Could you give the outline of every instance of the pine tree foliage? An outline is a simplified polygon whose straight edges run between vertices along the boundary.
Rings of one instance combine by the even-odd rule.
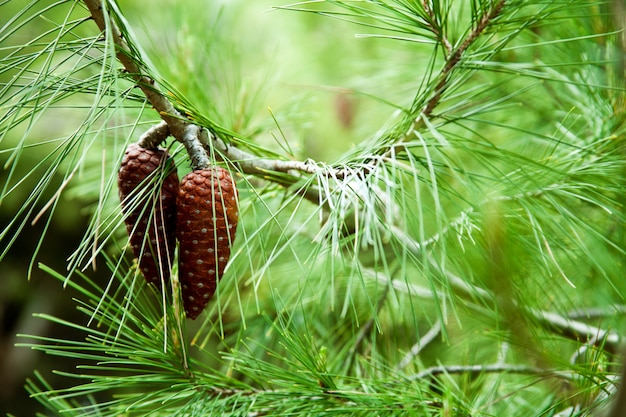
[[[278,6],[273,14],[338,30],[343,48],[369,42],[377,56],[367,74],[353,72],[347,86],[336,87],[366,101],[358,143],[331,161],[315,160],[306,152],[306,137],[317,133],[304,96],[280,97],[285,108],[267,111],[267,101],[281,80],[269,67],[250,70],[230,28],[237,5],[178,6],[165,2],[166,17],[139,4],[103,0],[103,34],[83,1],[2,2],[9,18],[0,31],[0,150],[6,171],[0,202],[14,211],[13,221],[0,234],[2,259],[30,222],[49,222],[61,197],[81,196],[92,219],[80,245],[70,255],[65,273],[40,265],[51,277],[79,292],[76,321],[41,314],[41,319],[83,332],[81,341],[38,336],[23,345],[53,356],[79,358],[79,368],[57,370],[68,379],[66,387],[53,387],[37,372],[25,388],[53,416],[355,415],[582,416],[605,409],[618,386],[620,333],[624,328],[626,130],[625,37],[619,2],[582,0],[321,0]],[[176,278],[163,293],[143,281],[127,244],[115,177],[125,148],[161,120],[182,119],[206,132],[205,158],[230,170],[239,188],[240,221],[230,263],[207,310],[194,322],[184,319]],[[182,177],[194,163],[187,145],[170,138],[165,141]],[[179,115],[156,113],[150,94],[166,99]],[[95,265],[111,272],[108,283],[94,282],[89,273]],[[320,146],[341,141],[341,131]]]

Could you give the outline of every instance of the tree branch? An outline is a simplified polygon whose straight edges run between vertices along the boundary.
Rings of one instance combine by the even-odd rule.
[[[587,324],[556,313],[535,309],[523,309],[543,328],[570,340],[601,348],[609,353],[614,354],[619,350],[622,340],[619,334],[613,330]],[[449,281],[450,285],[462,299],[468,302],[469,306],[487,304],[496,302],[496,297],[493,293],[471,283],[447,271],[441,271]],[[428,299],[439,298],[443,300],[447,298],[446,294],[434,293],[430,289],[385,277],[380,274],[372,275],[378,280],[392,285],[394,289],[405,292],[410,295]],[[432,268],[439,270],[438,263],[429,258]],[[417,255],[419,251],[412,254]]]
[[[295,175],[290,179],[283,175],[280,180],[269,175],[271,172],[292,174],[296,171],[306,174],[322,173],[337,178],[342,178],[345,174],[340,170],[320,165],[311,161],[290,161],[260,158],[228,144],[205,129],[192,123],[181,114],[161,91],[155,81],[144,73],[134,56],[120,29],[103,6],[108,2],[100,0],[83,0],[96,24],[103,33],[110,37],[116,48],[116,57],[136,83],[163,121],[149,130],[140,138],[140,142],[148,147],[155,147],[170,134],[178,141],[185,145],[194,169],[207,167],[210,161],[206,153],[215,150],[232,162],[237,164],[244,173],[262,177],[288,187],[294,184],[302,178]],[[316,204],[320,204],[319,192],[308,187],[295,192]]]
[[[423,348],[432,342],[441,332],[441,321],[437,320],[434,324],[422,338],[418,342],[413,345],[411,349],[402,359],[397,366],[398,370],[403,370],[405,368],[413,361],[415,357],[419,355]]]
[[[567,313],[567,318],[575,320],[585,320],[600,319],[608,317],[612,317],[616,315],[622,315],[626,314],[626,305],[622,304],[614,304],[609,307],[595,308],[582,308],[573,310]]]
[[[551,329],[556,332],[569,339],[597,346],[603,347],[607,352],[615,354],[619,348],[621,340],[620,335],[614,331],[609,329],[603,329],[599,327],[595,327],[579,321],[573,320],[555,313],[537,310],[529,310],[532,315],[546,328]]]
[[[562,372],[524,365],[505,364],[497,363],[488,365],[459,365],[439,366],[431,367],[409,377],[410,380],[418,380],[442,374],[455,374],[468,373],[476,376],[485,373],[507,373],[530,374],[535,374],[558,377],[568,380],[574,380],[574,375],[566,372]]]
[[[185,121],[182,116],[165,96],[161,94],[156,85],[155,81],[146,75],[142,75],[141,69],[137,63],[133,58],[133,54],[124,38],[119,28],[104,9],[103,5],[107,1],[95,0],[83,0],[96,24],[102,32],[111,37],[116,49],[116,57],[126,70],[133,78],[136,84],[142,91],[148,100],[159,113],[161,117],[168,125],[171,133],[177,139],[182,137],[189,122]]]
[[[168,124],[164,120],[148,129],[144,134],[142,134],[138,142],[140,146],[146,149],[154,149],[167,138],[170,134],[169,128]]]
[[[385,139],[392,143],[381,150],[382,157],[388,157],[396,151],[396,147],[400,148],[409,137],[427,124],[427,120],[431,118],[433,111],[440,102],[444,93],[448,88],[451,74],[461,61],[463,55],[482,33],[493,19],[500,15],[507,0],[500,0],[482,15],[473,29],[455,50],[445,35],[437,25],[435,13],[429,4],[428,0],[422,0],[422,7],[428,17],[428,22],[432,31],[439,39],[447,54],[446,62],[436,79],[437,81],[431,98],[422,106],[421,96],[416,97],[411,110],[402,124],[402,130],[391,132]],[[383,158],[372,161],[376,165]]]
[[[162,123],[155,126],[148,135],[153,135],[152,138],[142,136],[141,142],[151,147],[158,145],[158,140],[166,130],[178,141],[185,146],[194,169],[203,168],[209,165],[210,161],[208,155],[214,152],[238,166],[241,172],[259,177],[287,187],[293,186],[304,179],[301,174],[310,175],[315,174],[337,179],[347,178],[353,170],[323,165],[310,160],[302,161],[261,158],[236,147],[204,128],[194,124],[181,114],[161,91],[154,79],[147,75],[140,65],[135,52],[131,49],[122,32],[106,8],[107,0],[83,0],[99,29],[110,37],[116,48],[116,57],[128,73],[167,126]],[[429,117],[439,102],[448,84],[450,74],[460,61],[463,54],[488,25],[500,12],[506,0],[499,0],[478,22],[476,26],[459,47],[453,50],[444,34],[440,33],[441,41],[448,52],[447,62],[439,76],[440,80],[435,87],[435,94],[427,103],[419,118],[414,121],[413,128],[421,117]],[[317,205],[325,204],[320,191],[315,187],[306,186],[293,191]],[[430,16],[435,16],[429,5],[424,1],[425,12]],[[367,164],[362,169],[367,171]]]
[[[499,0],[492,8],[481,17],[476,26],[459,46],[449,54],[447,61],[439,76],[439,81],[435,88],[435,94],[427,103],[422,113],[422,117],[430,118],[434,109],[439,103],[443,94],[447,88],[449,77],[451,73],[461,60],[463,54],[479,36],[493,19],[499,15],[504,5],[506,0]],[[432,13],[429,7],[428,10],[424,2],[426,12]],[[446,39],[443,36],[442,41]]]
[[[432,31],[438,38],[444,47],[447,53],[451,54],[453,50],[452,46],[448,39],[442,31],[440,26],[437,23],[436,16],[428,1],[429,0],[422,0],[422,6],[429,18],[429,24]]]

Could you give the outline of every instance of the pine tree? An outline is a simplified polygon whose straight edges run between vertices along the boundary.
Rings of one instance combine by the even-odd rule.
[[[31,263],[80,295],[73,301],[80,315],[70,320],[43,314],[39,318],[83,333],[82,339],[35,336],[20,346],[81,362],[77,369],[57,369],[67,385],[55,387],[37,370],[25,388],[49,415],[76,416],[342,415],[351,416],[547,416],[620,415],[610,398],[620,396],[620,339],[624,328],[626,192],[626,14],[621,0],[320,0],[277,6],[268,14],[249,2],[164,2],[158,5],[110,0],[10,2],[0,4],[0,15],[10,16],[0,31],[0,141],[5,173],[0,205],[22,198],[0,237],[0,261],[32,221],[49,225],[59,201],[69,193],[82,198],[91,217],[81,243],[70,254],[65,271]],[[160,266],[171,270],[170,282],[158,287],[143,279],[123,223],[129,218],[118,199],[117,174],[126,148],[135,142],[146,148],[166,147],[180,178],[192,171],[217,168],[231,175],[239,193],[228,191],[238,215],[236,239],[226,229],[236,221],[223,212],[223,194],[214,188],[207,203],[231,253],[219,266],[215,293],[195,320],[186,318],[177,263]],[[167,171],[143,180],[132,206],[153,208]],[[289,67],[306,59],[317,78],[290,81]],[[91,277],[94,267],[107,270],[108,282],[100,283]],[[144,251],[160,251],[144,238]],[[54,129],[41,130],[61,120],[60,134]]]

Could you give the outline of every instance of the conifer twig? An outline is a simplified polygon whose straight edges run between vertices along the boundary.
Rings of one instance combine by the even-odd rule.
[[[568,319],[581,320],[585,320],[596,319],[614,316],[615,315],[622,315],[626,314],[626,305],[622,304],[616,304],[609,307],[610,308],[605,307],[601,308],[587,308],[577,309],[570,311],[567,315]]]
[[[176,110],[174,106],[158,89],[154,80],[147,75],[143,74],[133,57],[132,52],[124,38],[122,32],[108,14],[105,15],[105,11],[101,0],[83,0],[98,27],[104,34],[108,33],[112,38],[113,43],[117,49],[116,56],[125,69],[133,78],[136,84],[142,91],[148,100],[159,113],[161,117],[167,124],[172,135],[178,139],[182,137],[189,122],[183,119],[182,115]]]
[[[476,26],[459,46],[455,49],[450,51],[446,63],[439,76],[439,81],[435,88],[435,94],[427,103],[422,113],[423,117],[430,118],[434,109],[439,103],[442,96],[448,85],[449,77],[453,70],[459,63],[464,53],[485,29],[492,20],[500,14],[504,5],[506,0],[499,0],[492,8],[481,17]],[[430,8],[425,5],[425,10],[431,13]]]
[[[586,344],[588,346],[598,346],[610,353],[617,353],[623,338],[613,330],[590,325],[553,312],[534,309],[525,309],[544,329],[558,334],[567,339]],[[473,304],[477,298],[480,304],[492,302],[497,302],[494,294],[459,277],[449,272],[443,272],[454,290],[464,299]],[[397,290],[403,291],[413,296],[430,299],[437,297],[444,299],[445,295],[434,293],[430,289],[414,285],[409,285],[405,282],[399,282],[394,279],[385,277],[379,274],[375,278],[381,281]],[[437,263],[431,260],[431,265],[437,269]]]
[[[424,10],[429,17],[430,21],[428,23],[432,31],[438,38],[444,47],[447,53],[451,55],[453,48],[450,42],[442,31],[440,27],[436,23],[435,14],[429,4],[428,0],[422,0],[422,6]]]
[[[155,141],[167,131],[178,141],[184,144],[192,162],[194,168],[207,166],[209,161],[207,154],[214,150],[239,166],[241,172],[260,177],[287,187],[293,185],[302,178],[294,173],[310,174],[319,174],[336,179],[345,178],[352,170],[345,168],[322,165],[310,160],[303,161],[262,158],[231,145],[205,128],[195,125],[176,109],[172,103],[160,90],[154,79],[144,73],[138,64],[136,58],[115,21],[106,13],[101,0],[83,0],[99,29],[104,33],[109,33],[116,48],[116,57],[144,94],[149,102],[167,125],[160,123],[154,127],[156,135],[153,139],[141,139],[152,147],[156,145]],[[493,19],[501,12],[506,0],[500,0],[479,19],[475,27],[455,50],[442,32],[435,27],[434,13],[426,2],[423,3],[424,9],[431,18],[431,27],[438,35],[448,54],[446,63],[439,76],[439,81],[435,87],[435,94],[426,104],[415,124],[422,118],[431,116],[433,110],[438,104],[449,82],[449,76],[460,61],[463,54],[479,36]],[[294,191],[315,204],[323,204],[319,190],[310,187]],[[367,171],[370,164],[362,168]],[[270,175],[272,173],[289,175]]]
[[[83,0],[99,29],[105,33],[109,33],[117,49],[116,57],[144,94],[150,103],[166,124],[170,134],[178,141],[185,144],[192,160],[199,163],[204,160],[199,147],[192,142],[200,141],[205,148],[213,148],[238,165],[242,172],[268,179],[268,172],[291,173],[295,171],[307,174],[323,173],[327,176],[339,179],[347,175],[344,169],[319,165],[310,160],[302,161],[261,158],[228,144],[222,139],[202,127],[187,129],[191,125],[196,126],[182,115],[160,90],[154,79],[143,73],[121,31],[113,19],[105,13],[102,0]],[[506,0],[501,0],[479,20],[476,26],[459,47],[453,50],[445,35],[440,34],[441,41],[448,52],[447,61],[439,76],[440,80],[435,88],[435,94],[428,102],[422,112],[424,117],[429,117],[439,102],[448,83],[450,74],[460,61],[463,54],[493,19],[500,13]],[[316,192],[307,191],[305,198],[319,204],[319,197]],[[166,130],[164,124],[157,124],[160,134]],[[433,13],[428,5],[424,3],[425,10],[431,17]],[[280,181],[274,181],[285,185],[285,179]],[[149,145],[154,146],[154,142],[150,140]],[[440,31],[433,26],[433,30]],[[190,136],[192,132],[198,134]]]
[[[419,341],[413,345],[411,349],[402,359],[397,366],[401,370],[407,367],[416,356],[418,356],[425,346],[431,343],[441,332],[441,321],[437,320],[434,324],[423,337],[421,337]]]
[[[208,166],[209,162],[206,155],[212,148],[236,161],[244,173],[266,176],[268,172],[277,172],[288,173],[292,171],[299,171],[304,173],[313,174],[319,167],[312,162],[286,161],[258,158],[253,155],[232,146],[228,146],[224,141],[213,135],[206,129],[200,128],[200,132],[195,133],[195,128],[191,128],[183,138],[183,142],[192,158],[195,158],[196,162],[191,161],[193,166]],[[155,148],[170,135],[169,124],[164,120],[150,128],[142,134],[138,142],[143,148]],[[318,192],[310,188],[295,191],[316,204],[320,204]],[[198,147],[203,147],[204,151]],[[189,126],[198,126],[189,124]]]
[[[342,172],[329,167],[324,167],[310,161],[290,161],[261,158],[230,145],[207,130],[190,122],[177,110],[169,99],[162,93],[154,80],[143,72],[133,56],[133,54],[120,29],[112,18],[106,14],[101,0],[83,0],[96,24],[103,33],[109,33],[117,50],[116,57],[130,75],[153,107],[159,114],[163,121],[152,128],[142,136],[141,142],[152,148],[157,145],[157,140],[164,139],[165,132],[169,132],[176,140],[184,144],[195,168],[208,165],[207,149],[212,147],[232,161],[237,163],[244,173],[263,177],[268,179],[268,172],[287,173],[297,171],[307,174],[326,172],[330,176],[340,178],[344,176]],[[299,192],[309,200],[319,204],[319,195],[313,189]],[[282,185],[290,185],[286,179],[278,182]],[[290,183],[296,183],[295,179]]]
[[[619,347],[621,340],[620,335],[614,331],[609,329],[603,329],[599,327],[595,327],[551,312],[535,310],[530,310],[531,314],[545,327],[552,329],[567,338],[577,341],[583,341],[591,345],[597,345],[599,342],[605,351],[612,353],[616,353]]]
[[[383,158],[372,158],[371,161],[374,165],[396,153],[396,147],[401,149],[405,140],[426,124],[428,119],[432,117],[434,109],[438,106],[444,93],[450,84],[450,77],[453,71],[462,60],[463,55],[496,17],[500,15],[507,0],[498,0],[490,9],[485,12],[477,22],[476,25],[459,46],[455,50],[443,32],[436,25],[435,13],[429,5],[427,0],[422,0],[422,6],[430,20],[429,25],[432,31],[439,39],[447,53],[445,64],[437,77],[437,81],[432,96],[421,109],[416,107],[412,109],[411,116],[414,119],[409,124],[408,129],[392,142],[393,143],[382,150]],[[418,100],[416,100],[415,107]]]
[[[573,380],[574,376],[569,373],[541,368],[532,366],[510,364],[497,363],[485,365],[459,365],[437,366],[428,368],[416,374],[409,376],[408,380],[418,380],[442,374],[460,374],[468,373],[476,376],[485,373],[506,373],[529,374],[536,374],[553,376],[569,380]]]

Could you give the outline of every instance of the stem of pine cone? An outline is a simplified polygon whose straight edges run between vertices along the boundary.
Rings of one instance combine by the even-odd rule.
[[[154,149],[166,139],[170,134],[169,127],[167,122],[163,121],[148,129],[144,134],[142,134],[138,142],[140,146],[146,149]]]

